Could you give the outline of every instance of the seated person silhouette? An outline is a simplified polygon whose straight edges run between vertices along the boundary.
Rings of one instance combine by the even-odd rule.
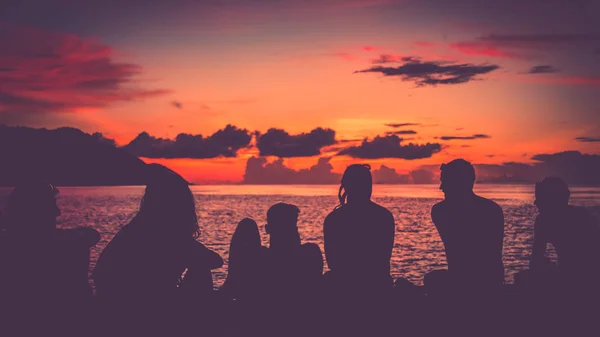
[[[299,211],[298,207],[284,203],[279,203],[270,207],[267,213],[267,223],[265,227],[266,232],[269,236],[269,248],[263,248],[263,284],[261,292],[263,293],[266,314],[270,317],[271,324],[270,329],[267,333],[271,335],[306,335],[312,328],[319,316],[318,306],[315,302],[320,296],[320,285],[323,269],[323,263],[322,252],[316,244],[308,243],[302,244],[297,226]]]
[[[388,333],[389,322],[393,321],[392,312],[388,304],[392,303],[393,280],[390,275],[390,265],[395,233],[395,222],[391,212],[371,200],[372,190],[372,178],[369,165],[357,164],[348,166],[343,175],[338,194],[339,204],[324,220],[324,240],[326,259],[330,270],[325,276],[328,299],[328,304],[332,306],[327,316],[333,330],[328,334],[359,335],[382,335]]]
[[[562,286],[571,287],[571,291],[580,290],[587,293],[597,288],[600,281],[600,228],[593,217],[585,208],[569,205],[570,192],[566,183],[558,177],[549,177],[536,184],[535,191],[535,203],[539,212],[534,225],[534,241],[530,263],[531,272],[539,274],[549,274],[545,258],[546,249],[548,243],[552,244],[556,250],[558,262],[557,275]]]
[[[226,280],[218,291],[227,298],[239,301],[252,301],[259,297],[261,293],[257,290],[260,286],[262,269],[261,260],[261,255],[262,251],[261,240],[257,224],[254,220],[245,217],[238,225],[233,235],[229,251],[228,272]]]
[[[59,192],[53,185],[40,181],[33,181],[17,185],[8,198],[7,214],[3,222],[3,233],[0,237],[0,290],[1,306],[8,306],[15,319],[24,318],[31,320],[49,319],[47,323],[58,324],[67,324],[63,319],[78,321],[83,319],[89,308],[92,292],[88,279],[90,250],[100,239],[99,233],[91,228],[57,229],[56,221],[61,212],[57,205],[56,198]],[[40,327],[44,327],[44,323],[37,321]],[[34,327],[26,324],[23,328]]]
[[[126,324],[134,331],[143,325],[147,330],[166,328],[171,330],[169,319],[180,319],[185,321],[186,315],[193,316],[192,310],[200,309],[212,295],[213,287],[211,270],[221,267],[223,262],[220,256],[196,240],[200,234],[195,207],[195,200],[186,180],[174,172],[154,163],[147,166],[149,180],[140,204],[139,211],[132,220],[119,231],[101,254],[96,265],[93,275],[99,299],[105,308],[105,313],[111,316],[115,325]],[[187,312],[182,312],[191,301],[195,301],[196,305]],[[169,335],[175,331],[168,330]]]
[[[362,291],[368,293],[370,297],[375,289],[380,290],[391,289],[393,283],[390,274],[390,261],[394,242],[395,226],[393,215],[385,208],[371,201],[372,187],[372,179],[369,165],[355,164],[348,167],[343,175],[338,195],[340,204],[326,218],[324,222],[324,241],[326,258],[330,271],[327,275],[329,281],[334,282],[336,287],[348,287],[355,294]]]
[[[285,297],[299,295],[299,292],[309,284],[314,284],[315,280],[321,280],[323,265],[322,253],[318,245],[309,243],[302,244],[297,224],[300,211],[294,204],[279,203],[270,207],[267,213],[267,223],[264,229],[269,236],[269,247],[263,251],[270,280],[266,281],[271,285],[270,292],[275,295],[274,299],[281,300]]]
[[[441,183],[440,188],[444,193],[445,199],[433,206],[431,216],[445,247],[448,271],[434,271],[425,276],[425,287],[428,294],[443,293],[453,293],[457,295],[468,293],[490,293],[501,290],[504,277],[504,271],[502,259],[504,227],[504,219],[501,207],[493,201],[480,197],[473,192],[475,180],[475,170],[470,163],[462,159],[457,159],[441,166]]]

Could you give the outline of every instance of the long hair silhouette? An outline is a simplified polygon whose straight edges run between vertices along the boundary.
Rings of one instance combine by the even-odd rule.
[[[150,164],[148,168],[149,174],[152,178],[148,183],[141,201],[139,210],[135,220],[139,220],[147,226],[160,232],[173,234],[183,238],[191,236],[196,239],[200,234],[195,207],[195,200],[186,180],[174,172],[166,169],[160,165]]]
[[[372,186],[371,166],[368,164],[354,164],[349,166],[348,166],[343,175],[338,193],[339,205],[336,206],[336,209],[345,205],[348,201],[348,195],[362,195],[370,197]]]

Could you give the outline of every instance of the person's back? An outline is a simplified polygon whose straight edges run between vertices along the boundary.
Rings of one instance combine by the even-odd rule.
[[[318,278],[322,275],[323,262],[322,255],[319,247],[313,244],[302,244],[298,230],[297,221],[299,210],[295,205],[279,203],[272,206],[267,213],[267,223],[266,230],[270,237],[270,243],[268,248],[264,247],[261,251],[265,276],[264,282],[268,287],[267,291],[273,300],[280,301],[287,297],[293,297],[300,299],[299,294],[304,292],[306,280]]]
[[[390,275],[390,262],[394,240],[395,225],[393,216],[388,210],[371,201],[372,189],[372,178],[369,164],[353,164],[346,169],[342,178],[338,194],[339,204],[324,220],[324,240],[327,263],[330,270],[325,276],[328,312],[325,318],[328,322],[329,334],[349,334],[364,335],[373,334],[378,335],[386,332],[392,314],[388,307],[392,300],[393,281]]]
[[[107,324],[103,327],[106,334],[113,333],[112,329],[118,329],[120,334],[136,334],[153,333],[157,335],[176,335],[178,331],[193,329],[191,319],[201,318],[206,327],[213,320],[204,309],[210,305],[213,289],[211,270],[222,266],[222,260],[218,254],[210,250],[196,240],[200,234],[195,208],[195,201],[187,182],[177,174],[163,167],[148,165],[149,179],[138,213],[130,223],[123,227],[102,252],[93,273],[100,311]]]
[[[59,191],[51,185],[40,182],[31,182],[16,187],[9,197],[8,212],[3,233],[0,237],[0,267],[2,275],[0,282],[0,296],[3,300],[2,305],[10,308],[10,319],[13,323],[22,320],[34,320],[43,327],[45,323],[53,325],[46,328],[57,332],[75,331],[77,327],[76,323],[86,318],[92,294],[88,279],[90,248],[99,241],[99,233],[92,228],[56,229],[56,218],[61,214],[55,198]]]
[[[540,214],[536,219],[536,233],[545,237],[548,243],[552,244],[556,250],[558,259],[559,268],[567,270],[581,272],[587,269],[591,269],[598,266],[600,262],[600,227],[595,223],[591,214],[584,207],[568,206],[567,210],[561,214],[551,215]]]
[[[433,206],[431,216],[445,247],[448,269],[454,285],[469,290],[474,290],[478,288],[498,287],[502,285],[504,277],[504,270],[502,258],[504,227],[504,219],[501,207],[492,201],[473,194],[473,187],[475,180],[475,173],[471,164],[463,160],[459,159],[446,164],[442,165],[441,182],[441,188],[445,195],[445,200]]]
[[[393,216],[387,209],[373,202],[355,205],[347,204],[336,209],[327,216],[324,223],[324,232],[327,261],[331,271],[338,274],[349,282],[361,280],[366,282],[378,280],[388,282],[390,271],[390,261],[394,238],[395,225]]]
[[[304,336],[315,331],[318,327],[317,320],[319,316],[320,305],[317,300],[321,298],[319,291],[320,280],[322,276],[323,262],[321,250],[317,245],[309,243],[302,244],[297,225],[299,210],[296,206],[283,203],[279,203],[272,206],[267,213],[266,233],[270,235],[269,248],[263,247],[261,253],[263,273],[261,291],[264,296],[263,303],[263,309],[270,320],[266,331],[267,335],[279,336],[283,335]]]
[[[570,192],[567,185],[560,178],[549,177],[536,184],[536,199],[535,203],[539,211],[534,227],[534,243],[532,257],[530,264],[531,269],[535,270],[544,264],[546,247],[548,243],[552,244],[556,250],[558,261],[558,269],[565,278],[575,281],[575,283],[588,282],[592,280],[600,280],[600,227],[595,219],[585,208],[569,205]]]
[[[471,198],[455,202],[445,200],[435,205],[432,209],[432,219],[437,228],[445,247],[448,266],[448,270],[459,278],[461,282],[497,282],[502,283],[504,275],[502,259],[502,245],[504,225],[502,209],[493,201],[475,195]]]
[[[339,193],[340,205],[325,218],[324,225],[325,252],[330,271],[328,278],[339,286],[346,284],[356,292],[369,292],[391,288],[393,284],[390,274],[390,262],[394,241],[395,225],[393,215],[385,208],[371,201],[372,187],[372,179],[369,165],[355,164],[347,168],[342,179]]]

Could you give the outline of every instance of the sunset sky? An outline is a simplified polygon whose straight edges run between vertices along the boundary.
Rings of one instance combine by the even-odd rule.
[[[130,0],[126,1],[10,0],[0,3],[0,123],[45,128],[71,126],[88,133],[99,132],[139,155],[144,161],[163,163],[193,182],[241,181],[249,158],[263,156],[269,163],[281,157],[285,166],[297,170],[315,166],[322,156],[339,174],[349,163],[367,162],[378,169],[382,163],[400,173],[462,157],[478,164],[531,163],[532,156],[571,150],[600,155],[600,0],[545,1],[523,0],[490,1],[472,0],[262,0],[184,1]],[[204,136],[204,140],[177,138],[179,133]],[[211,148],[186,151],[189,145]],[[142,131],[145,137],[129,144]],[[271,127],[284,130],[267,132]]]

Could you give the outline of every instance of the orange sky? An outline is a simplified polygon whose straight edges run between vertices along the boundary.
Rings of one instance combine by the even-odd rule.
[[[552,6],[543,10],[511,0],[503,6],[524,12],[519,14],[490,3],[486,8],[473,1],[459,1],[459,6],[470,6],[473,10],[467,13],[433,0],[430,4],[408,1],[309,1],[305,3],[257,1],[255,5],[233,1],[229,7],[206,7],[179,2],[166,9],[150,1],[143,9],[123,5],[119,11],[98,6],[96,15],[74,5],[72,18],[56,20],[16,5],[12,17],[0,19],[24,27],[39,29],[36,37],[54,31],[55,49],[64,52],[69,63],[101,54],[114,65],[130,64],[126,89],[104,88],[101,95],[93,88],[74,92],[58,74],[43,73],[50,89],[26,97],[68,104],[35,118],[30,114],[9,120],[15,105],[0,105],[6,123],[43,127],[74,126],[91,133],[99,131],[123,146],[144,130],[154,137],[173,138],[180,133],[210,135],[229,124],[263,133],[273,126],[295,135],[318,127],[335,129],[337,140],[372,138],[392,130],[385,123],[417,123],[421,125],[405,127],[417,132],[404,142],[441,142],[443,150],[429,158],[411,160],[386,158],[373,160],[353,159],[324,148],[320,156],[284,159],[286,166],[297,169],[310,167],[322,156],[330,156],[336,173],[352,162],[370,162],[374,167],[384,164],[403,174],[423,165],[438,164],[460,156],[477,163],[529,162],[533,154],[574,150],[598,154],[600,142],[579,142],[576,137],[599,137],[598,101],[600,70],[585,66],[598,64],[592,49],[600,46],[594,38],[600,29],[587,15],[591,9],[574,9],[568,17]],[[375,72],[353,73],[373,67],[381,55],[407,56],[438,64],[498,65],[499,69],[470,78],[466,83],[418,86],[414,80]],[[193,182],[241,181],[247,158],[258,155],[257,148],[239,150],[237,158],[183,159],[143,158],[147,162],[159,162],[175,170]],[[487,139],[440,141],[440,136],[470,136],[476,134],[490,135]],[[542,73],[526,73],[530,68],[550,64],[553,70]],[[25,95],[27,88],[8,87],[10,95]],[[90,43],[87,49],[73,47],[78,38]],[[533,12],[544,18],[528,19]],[[127,20],[117,12],[131,13]]]

